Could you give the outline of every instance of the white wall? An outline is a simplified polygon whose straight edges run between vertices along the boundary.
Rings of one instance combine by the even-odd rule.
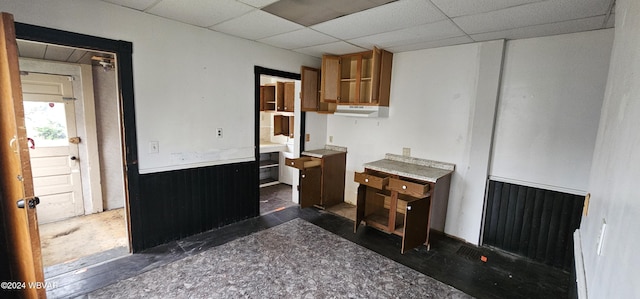
[[[481,219],[484,189],[489,153],[488,141],[482,146],[477,140],[490,140],[494,108],[481,113],[484,107],[475,105],[476,101],[493,103],[495,108],[503,42],[499,41],[464,45],[394,54],[392,74],[390,111],[388,118],[365,119],[328,115],[327,126],[327,140],[333,139],[332,144],[348,147],[345,202],[355,203],[357,184],[353,182],[354,171],[362,171],[364,163],[384,158],[385,153],[401,154],[403,147],[411,148],[411,156],[457,164],[456,171],[453,176],[445,232],[477,244]],[[466,176],[471,164],[485,170],[479,181],[469,181]],[[471,157],[474,145],[485,152],[483,165],[478,165]],[[483,90],[478,84],[479,80],[493,85],[493,89]],[[485,60],[493,61],[490,66],[483,64]],[[475,194],[469,194],[469,190],[480,190]],[[483,137],[478,136],[475,132],[483,132]]]
[[[497,115],[491,171],[492,179],[582,195],[586,194],[589,174],[609,65],[613,35],[613,29],[509,41],[506,48],[500,99]]]
[[[122,140],[121,129],[120,105],[118,99],[118,90],[116,74],[114,70],[105,71],[101,66],[93,66],[93,81],[96,111],[96,120],[97,124],[100,164],[101,179],[103,199],[103,208],[105,211],[124,207],[125,203],[125,186],[123,152],[121,143],[118,141]]]
[[[587,282],[587,290],[589,298],[638,298],[640,291],[640,275],[638,271],[640,240],[638,229],[640,225],[640,192],[637,186],[640,173],[640,0],[617,0],[616,5],[616,15],[615,34],[611,62],[589,182],[588,190],[592,196],[588,215],[584,217],[581,225],[582,245]],[[601,255],[597,255],[596,246],[600,233],[601,223],[604,218],[607,224]]]
[[[324,148],[325,144],[327,144],[327,115],[319,113],[311,112],[307,112],[305,122],[306,122],[305,129],[305,133],[309,135],[309,141],[305,141],[305,150],[311,150]]]
[[[353,172],[363,170],[363,163],[383,158],[386,152],[401,154],[403,146],[410,148],[412,156],[453,163],[457,166],[452,181],[445,232],[473,243],[479,244],[483,213],[485,184],[491,164],[494,174],[518,183],[529,181],[547,189],[586,190],[587,181],[604,89],[613,33],[612,29],[506,42],[504,66],[502,66],[502,42],[487,42],[394,54],[391,90],[390,114],[388,118],[369,119],[329,116],[327,123],[327,140],[333,139],[334,144],[348,147],[347,163],[346,202],[355,203],[357,185],[353,181]],[[498,89],[502,96],[497,100]]]
[[[254,65],[298,73],[302,64],[318,68],[320,61],[316,58],[259,44],[177,22],[171,21],[100,1],[62,1],[26,0],[0,3],[0,10],[12,13],[16,21],[58,29],[119,40],[125,40],[133,43],[133,65],[139,164],[140,172],[144,173],[225,163],[254,160]],[[148,154],[149,141],[158,141],[160,152],[156,154]],[[215,138],[215,128],[224,128],[224,138]]]

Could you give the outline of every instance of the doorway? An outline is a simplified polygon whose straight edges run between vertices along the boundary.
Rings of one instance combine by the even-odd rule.
[[[72,137],[78,136],[76,127],[75,110],[73,90],[71,82],[66,76],[43,74],[31,74],[24,72],[21,76],[25,122],[28,140],[30,144],[30,159],[35,192],[41,200],[39,208],[38,219],[39,224],[54,222],[77,216],[84,215],[84,207],[82,191],[82,182],[80,174],[80,166],[78,162],[79,150],[78,144],[70,141]]]
[[[260,195],[259,199],[260,215],[278,211],[297,204],[297,192],[293,192],[292,186],[297,186],[298,180],[297,173],[293,168],[285,166],[285,159],[298,157],[303,144],[301,136],[304,136],[304,120],[305,114],[300,111],[300,92],[301,86],[300,75],[275,70],[256,67],[256,160],[259,161],[258,168]]]
[[[130,248],[126,210],[125,177],[124,170],[120,105],[114,54],[22,40],[18,40],[19,56],[27,132],[31,145],[30,151],[35,193],[42,203],[38,206],[38,220],[45,279],[104,261],[129,254]]]

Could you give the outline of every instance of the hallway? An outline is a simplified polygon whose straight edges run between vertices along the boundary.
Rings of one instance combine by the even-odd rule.
[[[116,248],[122,248],[128,253],[128,237],[127,228],[124,215],[124,208],[76,217],[56,222],[39,225],[43,264],[45,268],[56,265],[66,263],[70,263],[80,258],[89,256]]]

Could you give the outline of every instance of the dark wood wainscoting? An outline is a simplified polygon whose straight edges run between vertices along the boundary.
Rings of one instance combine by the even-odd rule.
[[[254,161],[245,163],[231,164],[140,175],[140,194],[139,201],[130,201],[131,217],[139,217],[132,230],[138,232],[133,234],[133,248],[136,252],[169,242],[245,219],[259,216],[259,196],[257,167]]]
[[[494,181],[490,181],[484,225],[483,244],[492,246],[527,257],[546,264],[569,271],[573,262],[573,233],[580,225],[584,200],[582,196]]]

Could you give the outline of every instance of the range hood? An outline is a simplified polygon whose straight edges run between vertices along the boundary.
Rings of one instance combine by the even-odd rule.
[[[389,111],[389,107],[385,106],[373,106],[351,105],[337,105],[336,112],[335,110],[334,115],[342,116],[357,117],[371,118],[384,117],[388,117]]]

